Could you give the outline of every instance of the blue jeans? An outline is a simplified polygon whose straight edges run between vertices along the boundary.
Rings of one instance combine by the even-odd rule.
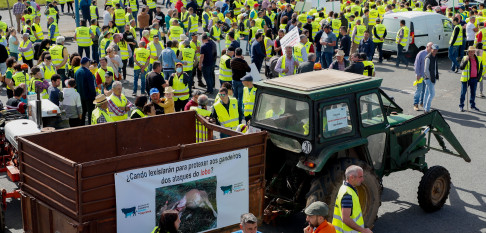
[[[469,100],[471,108],[474,108],[475,106],[475,100],[478,78],[472,78],[467,82],[461,82],[461,90],[460,103],[459,107],[463,108],[468,85],[470,87]]]
[[[207,92],[212,93],[214,88],[214,82],[215,78],[214,71],[214,65],[210,66],[204,66],[203,64],[202,69],[203,76],[206,82],[207,88]]]
[[[314,62],[319,63],[321,60],[321,56],[318,56],[321,54],[322,56],[322,52],[321,51],[317,51],[316,54],[316,61]]]
[[[424,79],[425,85],[424,104],[424,111],[428,112],[430,109],[432,100],[435,95],[435,84],[430,81],[432,80],[428,79]]]
[[[119,33],[124,33],[125,29],[125,26],[117,26],[117,27],[119,31]]]
[[[451,70],[454,71],[460,66],[459,62],[457,60],[461,46],[451,46],[449,47],[448,56],[449,58],[452,62]]]
[[[401,44],[397,44],[397,53],[396,66],[399,66],[401,60],[402,62],[402,63],[408,66],[408,61],[403,52],[404,45],[403,47]]]
[[[164,79],[167,80],[168,80],[170,76],[174,73],[175,73],[175,70],[173,69],[165,69],[167,70],[163,70]]]
[[[99,47],[97,44],[94,44],[91,46],[92,50],[92,58],[95,62],[96,60],[97,65],[99,62],[98,46]]]
[[[85,51],[86,57],[89,58],[90,58],[90,46],[84,47],[78,46],[78,53],[80,57],[83,57],[83,51]]]
[[[330,65],[332,62],[333,53],[331,52],[322,52],[322,56],[321,61],[322,59],[321,66],[322,64],[322,69],[327,69]]]
[[[133,93],[137,94],[138,82],[139,77],[141,74],[140,80],[141,78],[141,93],[144,93],[145,91],[145,80],[146,72],[145,70],[137,69],[139,70],[134,70],[134,76]]]
[[[425,80],[423,80],[422,83],[419,83],[416,85],[417,87],[416,91],[414,95],[414,105],[423,104],[424,102],[425,87],[426,88]]]
[[[378,51],[379,57],[379,62],[381,63],[383,60],[383,49],[382,51],[383,46],[383,42],[379,43],[374,43],[375,47]],[[374,53],[373,54],[374,56]]]
[[[138,24],[137,19],[138,11],[139,10],[135,11],[132,11],[132,15],[136,23],[137,26]]]
[[[234,96],[238,101],[238,107],[241,109],[243,109],[243,102],[242,104],[243,98],[243,91],[244,85],[243,87],[242,81],[237,81],[233,80],[232,83],[232,87]]]

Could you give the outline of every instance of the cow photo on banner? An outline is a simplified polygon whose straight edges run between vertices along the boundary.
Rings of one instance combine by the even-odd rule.
[[[117,213],[117,232],[151,232],[158,223],[161,215],[166,210],[178,210],[181,222],[179,230],[183,232],[201,232],[224,227],[239,223],[240,214],[248,212],[249,208],[248,179],[248,148],[235,151],[227,152],[174,163],[160,165],[151,167],[136,169],[115,174],[115,182]]]

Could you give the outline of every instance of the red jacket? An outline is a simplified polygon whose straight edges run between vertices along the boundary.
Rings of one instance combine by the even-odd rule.
[[[181,13],[181,9],[183,6],[184,5],[182,1],[177,1],[175,5],[176,10],[177,8],[178,13]]]

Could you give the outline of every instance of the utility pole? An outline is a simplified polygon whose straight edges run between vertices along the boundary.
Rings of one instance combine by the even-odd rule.
[[[75,17],[76,27],[79,27],[80,23],[79,7],[79,1],[77,0],[73,1],[75,2]]]
[[[14,27],[13,22],[11,10],[9,3],[9,0],[6,0],[7,4],[7,7],[9,12],[11,24],[11,27]]]

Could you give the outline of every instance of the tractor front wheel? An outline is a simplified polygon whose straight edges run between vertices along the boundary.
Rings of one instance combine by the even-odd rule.
[[[426,171],[421,179],[417,194],[418,194],[418,201],[420,206],[424,211],[429,212],[433,212],[441,209],[448,197],[450,190],[451,184],[451,180],[450,175],[447,169],[441,166],[433,166]]]
[[[381,188],[380,181],[370,165],[361,160],[349,158],[341,159],[323,169],[323,174],[312,181],[310,190],[307,196],[307,206],[316,201],[324,201],[329,207],[329,213],[327,217],[328,222],[332,222],[335,203],[339,189],[345,180],[345,169],[351,165],[357,165],[363,168],[364,181],[357,189],[365,226],[368,227],[372,227],[377,217],[378,210],[381,205]]]

